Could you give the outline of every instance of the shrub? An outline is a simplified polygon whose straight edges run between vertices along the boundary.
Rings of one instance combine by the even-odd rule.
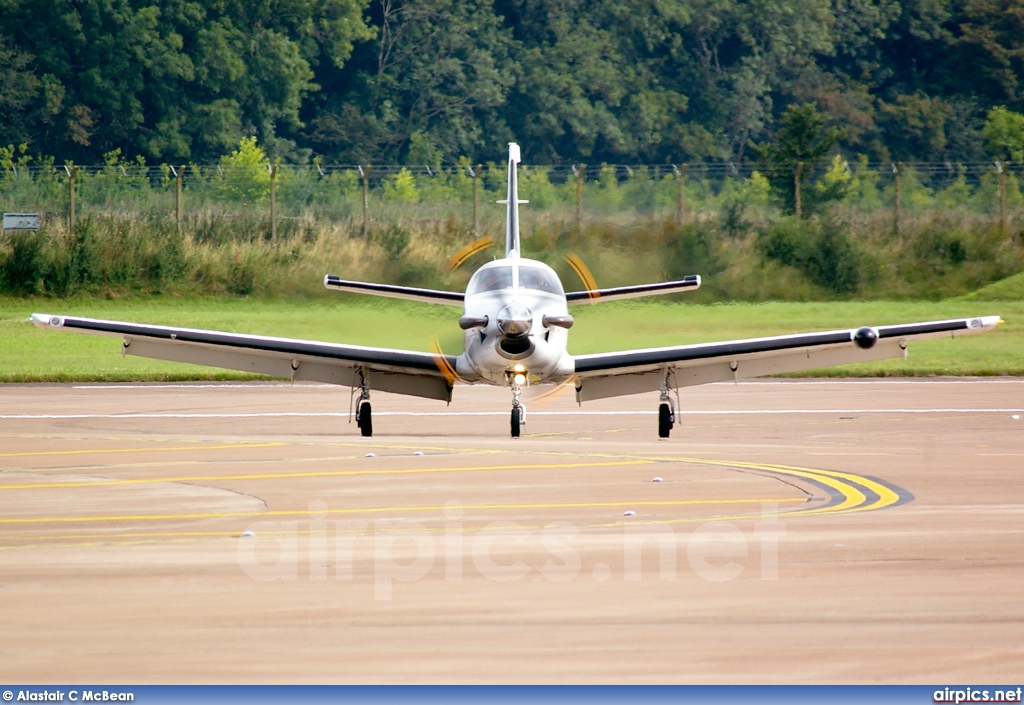
[[[35,294],[42,287],[45,264],[43,253],[44,232],[24,231],[13,231],[10,236],[10,249],[0,260],[0,281],[6,293],[23,296]]]
[[[861,282],[861,263],[860,258],[845,228],[835,223],[807,222],[787,217],[762,232],[759,242],[763,254],[768,258],[800,270],[814,282],[837,294],[851,294],[858,290]]]

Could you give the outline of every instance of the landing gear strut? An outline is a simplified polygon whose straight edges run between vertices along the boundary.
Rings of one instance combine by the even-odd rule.
[[[671,370],[665,369],[662,375],[662,383],[660,389],[660,400],[658,412],[658,432],[659,438],[669,438],[671,430],[675,422],[675,406],[670,393],[672,389],[671,382]]]
[[[525,413],[525,406],[520,402],[521,386],[513,381],[512,386],[513,400],[513,404],[511,412],[511,437],[516,438],[520,437],[521,429],[521,425],[526,424]]]
[[[356,421],[361,433],[362,437],[371,437],[373,429],[372,422],[372,410],[370,402],[370,393],[369,386],[365,379],[364,373],[360,373],[361,385],[361,392],[357,401],[356,412]]]

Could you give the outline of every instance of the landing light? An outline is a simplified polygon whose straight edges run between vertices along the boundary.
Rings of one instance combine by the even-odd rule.
[[[517,373],[514,377],[514,383],[519,386],[525,385],[526,380],[526,376],[522,373]]]
[[[521,363],[518,363],[513,366],[513,371],[517,373],[523,373],[527,370],[526,369],[525,365]]]

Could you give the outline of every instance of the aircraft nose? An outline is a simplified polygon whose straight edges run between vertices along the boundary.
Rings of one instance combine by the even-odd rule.
[[[528,334],[532,326],[532,314],[529,309],[520,304],[509,304],[499,311],[497,322],[498,329],[504,337],[513,338],[520,338]]]

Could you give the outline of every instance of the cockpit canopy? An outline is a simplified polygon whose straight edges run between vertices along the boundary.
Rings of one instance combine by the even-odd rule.
[[[471,280],[467,289],[466,295],[470,295],[513,288],[513,266],[496,266],[483,269],[477,272]],[[543,267],[527,265],[516,265],[518,268],[519,280],[518,284],[521,288],[539,291],[559,296],[564,296],[564,291],[558,278],[551,270]]]
[[[482,269],[474,275],[469,284],[466,294],[471,295],[504,289],[510,289],[513,285],[513,271],[511,266],[501,266]]]
[[[525,265],[519,267],[519,283],[521,287],[553,294],[560,296],[564,296],[564,291],[556,275],[550,270],[538,267]]]

